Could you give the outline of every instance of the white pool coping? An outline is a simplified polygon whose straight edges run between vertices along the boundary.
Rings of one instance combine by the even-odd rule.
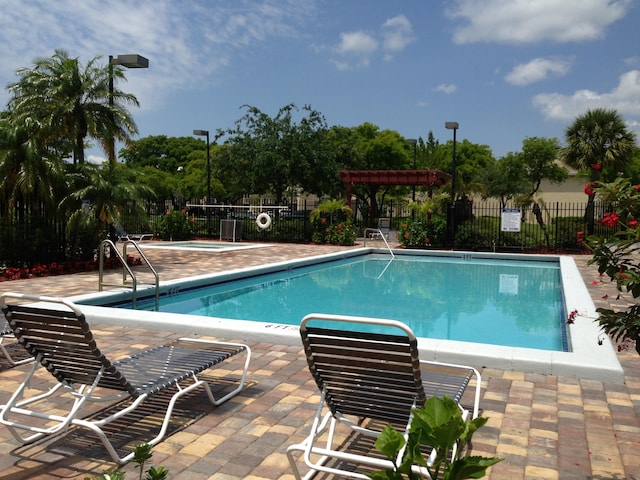
[[[512,371],[566,376],[624,384],[624,373],[613,345],[597,324],[595,306],[573,258],[569,256],[479,253],[475,252],[396,250],[396,256],[417,254],[469,258],[498,258],[535,261],[558,261],[560,265],[567,319],[572,310],[578,310],[575,323],[568,325],[567,334],[571,352],[542,350],[427,338],[418,338],[418,345],[423,359],[432,360]],[[301,346],[298,326],[225,319],[190,315],[102,307],[94,305],[130,300],[131,292],[124,290],[103,292],[69,297],[70,301],[92,304],[79,306],[91,324],[101,324],[175,332],[185,335],[204,335],[253,342]],[[386,249],[360,248],[352,250],[291,261],[239,269],[218,274],[195,276],[161,283],[161,292],[175,292],[184,289],[255,275],[370,253],[389,253]],[[149,295],[141,289],[139,295]]]

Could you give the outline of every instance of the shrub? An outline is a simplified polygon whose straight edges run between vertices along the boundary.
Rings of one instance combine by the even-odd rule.
[[[398,240],[400,244],[403,248],[421,248],[436,247],[444,245],[446,240],[446,222],[442,217],[436,216],[428,223],[422,220],[409,219],[399,225]]]
[[[176,241],[181,240],[188,240],[194,236],[193,227],[195,221],[193,217],[189,217],[185,209],[181,210],[176,210],[172,211],[168,210],[160,219],[158,223],[158,235],[164,240]]]

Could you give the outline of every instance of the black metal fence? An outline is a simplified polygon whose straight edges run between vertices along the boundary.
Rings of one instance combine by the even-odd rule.
[[[578,251],[582,248],[580,238],[586,236],[591,223],[595,234],[607,236],[614,230],[599,223],[607,209],[606,205],[596,204],[592,218],[585,218],[586,203],[555,203],[533,208],[521,209],[517,232],[513,224],[505,231],[505,213],[498,203],[482,202],[471,202],[455,210],[455,214],[449,217],[449,226],[455,218],[455,228],[447,229],[448,235],[433,246],[460,249],[507,251],[511,250],[528,251]],[[206,209],[185,206],[184,212],[190,219],[193,236],[197,238],[230,241],[307,243],[311,241],[313,230],[308,216],[317,204],[306,203],[300,210],[270,206],[248,208],[232,206]],[[56,261],[73,260],[74,248],[69,246],[70,240],[65,233],[67,224],[53,216],[43,216],[38,212],[23,212],[10,218],[0,218],[0,267],[25,266]],[[148,207],[148,217],[143,219],[123,217],[122,222],[123,231],[130,234],[152,233],[158,235],[163,216],[167,214],[166,201]],[[398,230],[414,217],[404,204],[385,202],[380,208],[379,217],[390,217],[392,230]],[[362,232],[369,222],[368,205],[359,203],[354,206],[354,221]],[[270,225],[266,228],[264,221],[259,226],[257,216],[261,213],[268,213]]]

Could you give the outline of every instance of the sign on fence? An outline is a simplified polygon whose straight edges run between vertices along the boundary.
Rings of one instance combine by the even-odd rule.
[[[501,216],[502,232],[520,232],[521,228],[521,209],[503,209]]]

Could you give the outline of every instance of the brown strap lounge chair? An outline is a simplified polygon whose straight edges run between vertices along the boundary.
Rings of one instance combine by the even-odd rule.
[[[84,315],[78,306],[63,299],[8,293],[0,296],[0,305],[18,341],[36,360],[33,367],[5,406],[0,406],[0,422],[8,427],[16,439],[23,443],[29,443],[43,437],[61,433],[71,426],[86,428],[97,434],[113,460],[121,464],[128,462],[133,456],[133,452],[121,457],[103,429],[105,425],[118,419],[142,406],[152,395],[166,392],[172,394],[158,434],[146,443],[154,445],[161,441],[165,435],[176,402],[183,396],[198,388],[204,389],[213,405],[219,405],[240,392],[244,386],[251,354],[248,345],[181,338],[171,343],[154,347],[121,360],[111,362],[98,348]],[[198,374],[240,353],[246,356],[242,375],[234,389],[217,399],[207,382],[198,378]],[[22,399],[31,379],[41,364],[58,382],[45,393]],[[33,407],[40,401],[50,397],[57,392],[70,394],[73,399],[67,415],[55,414],[37,410]],[[105,418],[97,419],[82,419],[83,407],[94,401],[113,402],[124,399],[131,401],[116,403],[123,407]],[[31,420],[19,423],[25,417],[43,419],[43,426],[34,426]]]
[[[422,406],[428,397],[448,395],[459,404],[466,388],[475,376],[475,391],[470,412],[461,406],[463,416],[475,418],[478,414],[481,380],[479,372],[473,367],[420,360],[416,337],[406,325],[392,320],[313,314],[302,319],[300,332],[309,368],[321,394],[320,402],[309,435],[303,442],[290,446],[286,452],[296,479],[311,478],[318,472],[361,479],[370,478],[356,470],[359,465],[375,469],[391,469],[393,464],[388,460],[362,451],[345,451],[344,435],[336,433],[339,425],[347,425],[346,431],[375,439],[385,425],[391,424],[402,431],[408,432],[414,407]],[[301,454],[309,472],[302,477],[296,459]],[[427,470],[415,467],[417,475],[425,474]]]

